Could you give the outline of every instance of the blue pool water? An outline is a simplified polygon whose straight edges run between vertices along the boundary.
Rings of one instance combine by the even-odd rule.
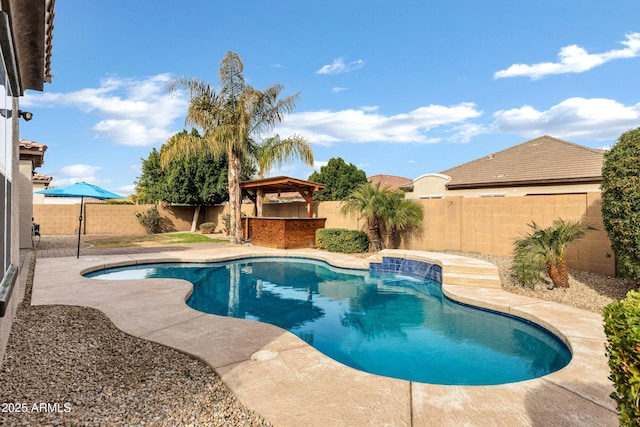
[[[326,355],[346,365],[371,373],[425,383],[457,385],[487,385],[507,383],[539,377],[558,370],[567,365],[571,356],[566,346],[556,337],[537,326],[520,319],[459,304],[442,295],[440,282],[394,273],[338,269],[320,261],[296,258],[249,258],[228,262],[200,264],[188,263],[148,264],[114,268],[88,273],[88,277],[107,279],[174,278],[187,280],[195,286],[187,304],[192,308],[207,313],[254,320],[276,325],[293,333]]]

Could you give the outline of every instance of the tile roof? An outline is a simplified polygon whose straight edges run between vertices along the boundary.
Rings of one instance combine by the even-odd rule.
[[[33,164],[33,168],[41,167],[44,162],[44,155],[48,147],[46,145],[24,139],[20,139],[19,143],[20,151],[20,160],[31,160]]]
[[[597,183],[602,181],[602,166],[604,158],[604,150],[597,150],[545,135],[447,170],[440,172],[451,177],[451,182],[447,184],[447,189],[480,188],[486,188],[500,186],[516,186],[585,183]]]
[[[374,175],[367,178],[367,181],[373,184],[379,184],[381,188],[387,187],[388,188],[394,190],[408,184],[412,184],[413,180],[411,179],[398,176],[378,174],[379,175]]]

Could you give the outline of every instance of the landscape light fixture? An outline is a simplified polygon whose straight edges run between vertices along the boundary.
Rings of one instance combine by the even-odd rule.
[[[26,121],[30,121],[33,117],[33,113],[26,111],[19,110],[19,116],[23,118]]]

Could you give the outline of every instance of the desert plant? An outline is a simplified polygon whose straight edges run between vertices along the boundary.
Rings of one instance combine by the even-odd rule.
[[[199,229],[202,234],[212,234],[215,229],[215,223],[211,222],[206,222],[199,225]]]
[[[619,414],[620,426],[640,426],[640,292],[630,290],[625,299],[611,303],[603,309],[604,327],[607,338],[606,348],[611,374],[609,378],[614,384],[615,391],[610,396],[616,401]]]
[[[152,206],[144,212],[139,212],[135,214],[138,220],[143,226],[148,234],[155,234],[160,232],[160,215],[158,211],[156,206]]]
[[[581,237],[589,230],[595,230],[593,226],[576,221],[555,219],[550,227],[542,228],[534,222],[527,225],[533,230],[528,234],[521,237],[514,242],[514,250],[512,270],[513,276],[522,284],[533,284],[540,279],[540,273],[545,269],[554,286],[569,288],[568,269],[565,257],[565,251],[569,244]]]

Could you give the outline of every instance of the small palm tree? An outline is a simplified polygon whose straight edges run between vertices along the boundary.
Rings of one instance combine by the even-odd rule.
[[[341,212],[344,214],[357,215],[363,217],[367,222],[367,228],[368,234],[377,251],[383,250],[382,229],[382,213],[384,209],[385,198],[387,189],[380,189],[379,183],[375,185],[367,182],[356,188],[341,204]]]
[[[347,199],[342,202],[341,210],[343,214],[355,214],[366,218],[369,237],[377,251],[382,250],[384,246],[383,234],[386,234],[387,240],[391,247],[396,247],[401,234],[420,225],[423,219],[423,207],[414,201],[405,199],[404,194],[398,191],[393,191],[386,188],[381,189],[379,184],[373,184],[368,182],[359,186]]]
[[[421,225],[424,215],[422,206],[413,200],[406,199],[401,191],[389,191],[387,197],[382,216],[385,230],[387,234],[388,246],[392,248],[398,247],[400,238],[403,234],[415,229]]]
[[[540,279],[540,272],[545,269],[554,286],[569,288],[568,269],[565,257],[565,251],[569,244],[581,237],[589,230],[596,230],[593,226],[576,221],[556,219],[550,227],[542,228],[534,222],[527,225],[532,229],[530,233],[514,241],[514,253],[512,271],[517,280],[526,285],[534,283]]]

